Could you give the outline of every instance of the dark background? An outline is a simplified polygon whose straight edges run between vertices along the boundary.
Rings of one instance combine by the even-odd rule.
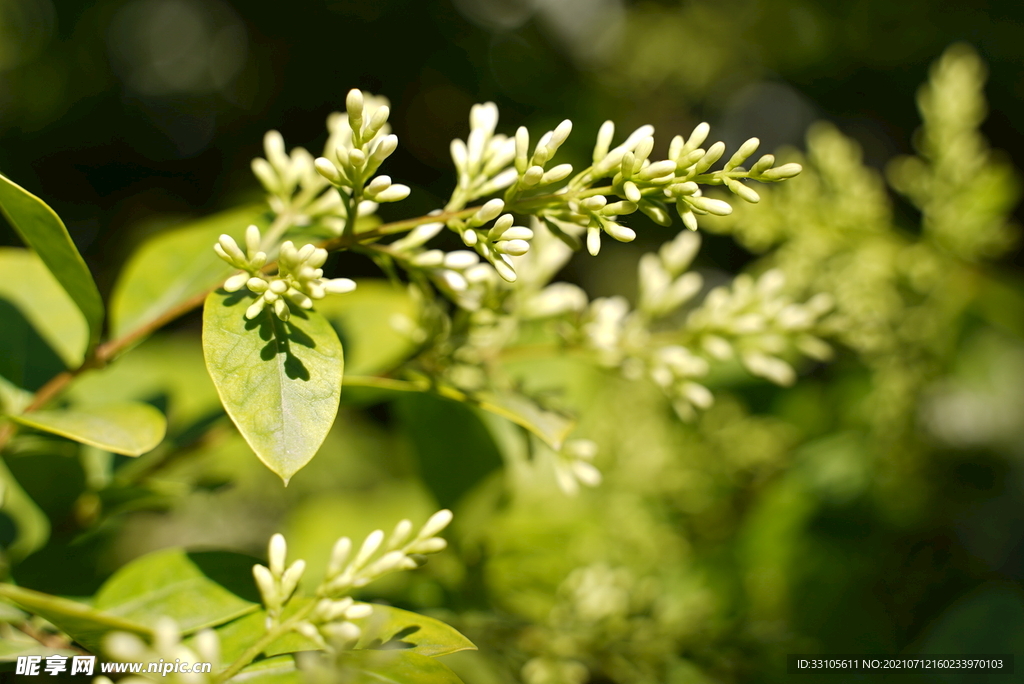
[[[1018,159],[1022,150],[1024,10],[1018,1],[965,3],[867,1],[842,3],[805,1],[625,2],[618,0],[459,0],[452,2],[385,0],[310,0],[285,4],[187,0],[2,0],[0,8],[0,170],[49,202],[62,215],[105,291],[132,245],[174,217],[203,215],[258,192],[248,167],[267,128],[281,129],[289,143],[320,151],[326,115],[342,106],[345,91],[356,86],[391,98],[394,126],[402,144],[386,171],[415,190],[400,212],[437,207],[451,183],[447,142],[465,133],[467,109],[474,102],[495,100],[504,115],[498,129],[510,134],[518,124],[541,126],[569,117],[577,126],[570,153],[581,157],[601,120],[611,117],[624,127],[654,122],[662,141],[706,118],[729,144],[759,134],[765,149],[800,143],[808,122],[829,118],[864,145],[868,162],[880,166],[896,153],[906,152],[918,119],[913,96],[931,61],[955,40],[974,44],[989,65],[991,114],[984,129],[993,144]]]

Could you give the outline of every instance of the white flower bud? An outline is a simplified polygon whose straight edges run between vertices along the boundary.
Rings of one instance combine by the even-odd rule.
[[[673,240],[663,245],[659,251],[659,255],[667,270],[674,275],[678,275],[689,266],[699,249],[701,241],[700,236],[694,233],[682,231]]]
[[[498,217],[504,209],[504,202],[500,199],[496,198],[488,201],[473,215],[473,221],[479,225],[487,223]]]
[[[499,255],[499,257],[492,262],[495,269],[501,278],[507,282],[515,282],[517,279],[517,275],[510,259],[505,255]]]
[[[639,203],[642,197],[639,188],[631,181],[625,181],[623,184],[623,190],[626,197],[630,202]]]
[[[744,142],[738,150],[736,151],[725,165],[725,170],[731,170],[740,165],[757,150],[760,143],[759,138],[753,137]]]
[[[248,258],[251,260],[260,249],[261,234],[259,228],[255,225],[249,225],[246,230],[245,235],[246,250]]]
[[[525,173],[529,164],[529,135],[528,130],[524,127],[520,126],[517,130],[515,136],[515,167],[518,173]]]
[[[773,166],[775,162],[775,155],[767,154],[764,155],[750,168],[749,173],[751,177],[756,177],[762,174]]]
[[[615,128],[613,121],[605,121],[600,128],[597,137],[592,159],[593,164],[597,164],[605,158],[608,154],[611,141],[614,135]]]
[[[637,204],[627,201],[619,201],[607,205],[601,209],[600,214],[607,216],[625,215],[633,213],[637,210]]]
[[[696,217],[686,204],[686,203],[681,200],[677,204],[677,210],[686,228],[692,231],[697,231],[698,227]]]
[[[731,214],[733,209],[731,205],[724,201],[705,197],[695,197],[691,196],[686,199],[693,207],[714,215],[723,216]]]
[[[366,192],[370,195],[374,195],[387,189],[392,184],[390,176],[382,175],[374,178],[366,187]]]
[[[688,152],[692,151],[700,147],[707,138],[710,132],[710,125],[706,122],[702,122],[696,126],[687,140],[684,150]]]
[[[466,250],[458,250],[445,254],[443,262],[445,267],[450,269],[459,270],[463,270],[480,262],[477,253]]]
[[[706,387],[697,383],[691,382],[686,382],[682,387],[682,393],[691,403],[699,408],[706,410],[710,408],[714,403],[714,396],[710,390]]]
[[[599,226],[592,224],[588,226],[587,231],[586,245],[589,253],[593,256],[597,256],[599,254],[601,247],[601,232]]]
[[[802,166],[797,163],[789,163],[781,166],[766,170],[762,174],[763,179],[775,181],[782,180],[794,177],[802,172]]]
[[[504,241],[497,244],[496,247],[500,252],[512,255],[513,256],[520,256],[525,254],[529,251],[530,245],[528,241],[513,239],[512,240]]]
[[[348,560],[352,547],[351,540],[347,537],[342,537],[337,541],[333,547],[326,575],[328,578],[332,578],[341,572]]]
[[[254,158],[251,163],[251,169],[257,178],[268,192],[276,194],[281,192],[281,187],[279,179],[271,164],[262,158]]]
[[[249,278],[248,273],[241,273],[230,277],[224,282],[223,287],[226,292],[235,292],[243,288]]]
[[[635,160],[633,170],[634,172],[640,169],[636,168],[644,163],[647,159],[653,150],[654,142],[654,138],[648,135],[640,140],[633,152]],[[673,164],[673,171],[674,169],[674,162]]]
[[[287,600],[295,590],[305,570],[306,564],[304,560],[297,560],[284,572],[281,582],[281,594],[282,600]]]
[[[258,588],[265,604],[271,605],[279,603],[277,588],[274,577],[269,569],[262,565],[257,564],[253,566],[253,574]]]
[[[589,463],[578,461],[571,463],[571,468],[576,479],[585,485],[591,487],[597,487],[602,481],[602,474],[595,466]]]
[[[407,519],[403,519],[397,524],[388,541],[387,547],[390,551],[403,545],[408,539],[412,531],[412,523]]]
[[[414,542],[410,547],[410,553],[427,554],[436,553],[447,548],[447,543],[444,538],[434,537]]]
[[[572,172],[573,168],[571,164],[566,163],[558,165],[544,173],[539,182],[541,184],[547,184],[559,182],[568,177]]]
[[[370,604],[362,603],[356,603],[347,608],[344,614],[345,617],[350,620],[363,619],[369,617],[373,612],[373,608]]]
[[[557,150],[565,141],[570,134],[573,126],[571,120],[565,119],[553,131],[550,139],[549,146]]]
[[[461,232],[461,237],[465,245],[472,247],[476,245],[478,241],[479,237],[476,231],[472,229],[468,229]]]
[[[780,359],[755,352],[750,352],[742,356],[743,364],[752,374],[763,377],[779,385],[788,386],[795,382],[796,374],[793,368],[787,363]]]
[[[453,515],[451,511],[447,509],[442,509],[432,515],[422,527],[417,536],[420,540],[435,536],[447,527],[453,519]]]
[[[267,303],[265,297],[261,297],[248,307],[245,313],[245,318],[250,320],[253,319],[261,313]]]
[[[453,139],[450,145],[450,152],[456,169],[462,172],[466,167],[468,160],[468,151],[464,142],[459,139]]]
[[[391,202],[400,201],[408,197],[411,191],[409,187],[403,184],[395,184],[375,195],[374,199],[379,202]]]
[[[358,89],[353,89],[348,92],[346,99],[346,109],[348,114],[350,126],[354,132],[358,132],[361,128],[364,109],[364,98],[362,92]]]
[[[336,278],[332,279],[326,280],[323,283],[323,288],[327,293],[336,294],[343,294],[351,292],[355,290],[357,286],[353,280],[346,278]]]
[[[662,160],[664,161],[655,162],[641,169],[637,176],[641,179],[644,180],[658,179],[665,176],[673,176],[677,168],[676,162],[669,160]]]
[[[286,321],[290,319],[290,309],[288,306],[286,301],[282,299],[279,299],[274,302],[274,312],[277,317],[283,321]]]
[[[378,165],[388,158],[397,149],[398,143],[398,139],[396,135],[392,134],[384,137],[379,140],[374,147],[371,156],[376,165]]]
[[[388,120],[390,113],[390,109],[387,105],[382,105],[375,110],[367,127],[367,134],[371,136],[376,134],[384,125]]]
[[[612,221],[607,221],[603,223],[604,230],[613,238],[621,242],[629,242],[635,239],[636,235],[635,231],[627,227]]]
[[[597,195],[583,199],[580,203],[581,208],[588,211],[594,212],[598,211],[607,205],[607,198],[601,195]]]
[[[365,565],[372,555],[378,550],[382,543],[384,538],[384,533],[380,530],[375,530],[365,539],[363,544],[353,563],[355,567],[360,568]]]
[[[329,160],[323,157],[315,159],[314,166],[317,172],[329,181],[336,184],[341,182],[342,178],[336,166]]]
[[[707,353],[714,358],[720,360],[726,360],[732,357],[733,352],[732,345],[724,338],[714,335],[707,335],[702,340],[702,346]]]
[[[247,261],[244,255],[233,238],[223,233],[219,238],[218,243],[224,253],[233,261],[240,264],[245,264]]]
[[[534,234],[531,229],[521,226],[514,226],[502,233],[500,237],[501,240],[533,240]]]
[[[499,239],[508,229],[512,227],[514,220],[512,214],[504,214],[498,218],[488,232],[488,238],[493,241]]]
[[[729,190],[749,203],[759,203],[760,197],[757,192],[740,181],[732,179],[726,179],[725,183]]]
[[[697,163],[695,167],[695,173],[700,174],[704,173],[721,158],[725,151],[725,144],[722,142],[716,142],[705,154]]]
[[[534,165],[529,167],[523,175],[521,182],[522,185],[526,187],[532,187],[540,183],[544,175],[544,170],[542,166]]]
[[[465,292],[468,288],[468,283],[463,275],[454,270],[443,270],[439,272],[439,276],[446,285],[452,290],[456,292]]]
[[[356,148],[349,151],[348,157],[350,166],[354,168],[359,168],[363,166],[366,161],[366,154],[360,149]]]
[[[416,266],[427,268],[439,267],[443,264],[445,255],[443,251],[434,249],[426,251],[416,255],[410,259],[410,263]]]

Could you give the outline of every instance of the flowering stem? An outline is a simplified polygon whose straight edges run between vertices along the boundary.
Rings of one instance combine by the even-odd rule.
[[[287,620],[271,628],[258,640],[248,648],[234,661],[225,669],[213,676],[212,681],[215,684],[228,680],[253,661],[273,642],[291,630],[300,622],[307,617],[316,605],[316,601],[312,601],[301,608]]]

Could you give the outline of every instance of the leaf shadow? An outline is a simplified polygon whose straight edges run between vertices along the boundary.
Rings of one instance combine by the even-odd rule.
[[[292,343],[312,349],[316,347],[316,342],[292,320],[285,322],[280,320],[270,311],[264,310],[259,316],[245,323],[246,330],[258,329],[259,337],[267,343],[260,351],[260,358],[265,361],[272,361],[279,355],[284,355],[283,367],[288,378],[295,380],[308,381],[312,378],[310,372],[301,359],[292,352]],[[306,315],[293,309],[292,317],[308,320]]]
[[[417,644],[410,641],[405,641],[405,638],[414,634],[422,628],[418,625],[410,625],[395,633],[385,641],[379,638],[373,640],[366,645],[366,649],[381,650],[403,650],[415,648]]]

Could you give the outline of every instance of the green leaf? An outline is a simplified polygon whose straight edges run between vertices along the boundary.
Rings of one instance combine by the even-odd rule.
[[[348,684],[462,684],[462,680],[447,666],[435,659],[412,651],[378,651],[358,650],[344,655],[339,660],[339,669],[349,677],[341,679]]]
[[[8,584],[0,584],[0,595],[16,603],[27,611],[43,617],[94,653],[99,652],[104,636],[111,631],[125,631],[149,637],[153,634],[148,627],[134,621],[106,614],[87,605],[59,597]]]
[[[0,248],[0,271],[5,275],[0,281],[0,299],[4,299],[15,306],[69,369],[77,367],[82,363],[89,342],[89,330],[87,322],[78,308],[36,253],[21,248]]]
[[[394,328],[393,322],[396,317],[401,316],[413,321],[417,320],[416,304],[405,290],[383,279],[359,279],[357,290],[342,297],[328,297],[317,303],[317,310],[339,329],[345,343],[346,373],[358,375],[365,374],[370,375],[391,370],[407,358],[415,348],[411,339]]]
[[[369,617],[353,621],[363,630],[355,649],[401,650],[432,657],[444,655],[465,650],[476,650],[475,645],[458,631],[440,620],[389,606],[373,604],[373,612]]]
[[[203,341],[206,364],[226,411],[257,456],[286,482],[313,457],[323,442],[335,419],[339,405],[343,370],[342,344],[326,319],[315,311],[294,310],[290,321],[284,323],[267,310],[250,322],[243,317],[253,298],[243,293],[230,294],[218,289],[207,297],[203,319]]]
[[[261,660],[242,669],[239,673],[232,677],[228,681],[237,684],[306,684],[306,680],[296,666],[295,659],[289,655]]]
[[[261,204],[228,210],[159,234],[145,242],[132,256],[122,271],[111,297],[111,336],[117,338],[153,321],[171,309],[215,287],[234,271],[232,267],[219,258],[212,248],[220,234],[228,234],[240,240],[246,227],[251,224],[265,226],[265,206]]]
[[[83,314],[88,324],[90,345],[97,343],[101,333],[104,311],[101,297],[88,269],[61,220],[53,210],[40,199],[0,174],[0,210],[29,247],[33,249]]]
[[[50,538],[50,520],[19,484],[3,460],[0,460],[0,484],[2,484],[2,505],[0,509],[12,519],[16,527],[16,535],[13,541],[6,547],[5,552],[11,561],[18,562],[44,546]]]
[[[62,655],[67,656],[79,655],[79,652],[68,649],[60,649],[45,645],[13,629],[8,637],[0,637],[0,662],[15,662],[19,656],[33,655],[38,656]]]
[[[126,402],[103,405],[38,411],[10,417],[15,421],[32,428],[62,436],[72,440],[128,456],[138,456],[155,448],[163,439],[166,428],[165,418],[158,410],[147,404],[135,402]]]
[[[108,614],[153,627],[160,617],[172,617],[184,633],[222,624],[259,609],[250,570],[256,559],[238,554],[222,552],[188,552],[179,548],[171,548],[148,554],[133,561],[119,570],[101,587],[94,600],[94,607]]]

